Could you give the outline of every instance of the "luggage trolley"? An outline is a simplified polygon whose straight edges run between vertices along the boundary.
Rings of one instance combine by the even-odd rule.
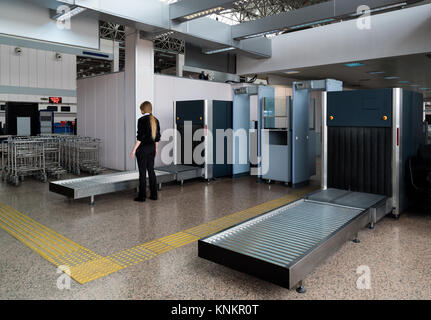
[[[44,142],[29,138],[10,138],[8,141],[8,153],[7,176],[6,178],[8,182],[16,186],[18,186],[21,181],[23,181],[25,176],[32,176],[37,177],[40,181],[45,182],[47,181],[47,177],[45,167],[45,147]]]

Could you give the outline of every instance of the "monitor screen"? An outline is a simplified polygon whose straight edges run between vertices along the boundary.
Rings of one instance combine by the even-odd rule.
[[[55,104],[59,104],[62,103],[62,98],[60,97],[49,97],[49,103]]]

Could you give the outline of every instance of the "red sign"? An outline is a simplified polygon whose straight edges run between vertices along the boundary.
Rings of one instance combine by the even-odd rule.
[[[49,103],[55,104],[59,104],[62,103],[62,98],[60,97],[49,97]]]

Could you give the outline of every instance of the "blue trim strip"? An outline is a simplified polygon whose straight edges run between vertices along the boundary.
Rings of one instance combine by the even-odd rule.
[[[82,54],[87,55],[95,56],[100,57],[109,58],[109,55],[100,53],[85,51],[83,51]]]
[[[12,86],[0,86],[0,94],[14,94],[37,95],[46,96],[77,97],[76,90],[57,89],[43,88],[20,87]]]

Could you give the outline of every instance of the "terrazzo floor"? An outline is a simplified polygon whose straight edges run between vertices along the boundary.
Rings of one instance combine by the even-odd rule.
[[[379,222],[374,230],[364,229],[359,233],[361,243],[346,242],[341,249],[308,275],[305,280],[306,294],[299,294],[197,257],[197,243],[195,242],[83,285],[72,280],[70,289],[57,289],[58,274],[55,267],[36,253],[0,228],[0,299],[431,299],[431,213],[409,213],[403,214],[398,221],[388,217]],[[140,204],[133,201],[134,193],[130,191],[96,197],[96,206],[90,207],[87,199],[70,202],[62,196],[48,192],[48,185],[29,179],[17,188],[0,182],[0,200],[55,231],[102,255],[106,255],[192,227],[209,221],[283,196],[294,191],[280,184],[256,183],[255,178],[245,177],[236,179],[222,179],[208,183],[200,181],[190,181],[181,186],[174,184],[165,186],[159,194],[159,201],[148,201]],[[361,275],[356,272],[364,266],[370,271],[370,289],[358,289],[357,280]]]

